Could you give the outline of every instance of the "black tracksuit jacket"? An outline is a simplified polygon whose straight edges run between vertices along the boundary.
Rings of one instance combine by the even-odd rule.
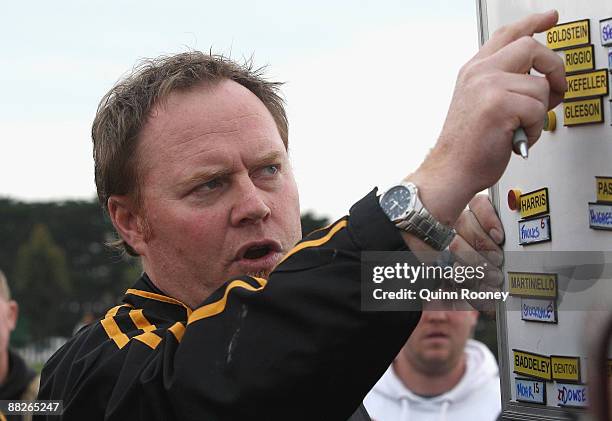
[[[53,420],[231,420],[235,421],[346,420],[356,411],[365,395],[384,372],[419,321],[420,312],[367,312],[360,309],[361,252],[371,250],[407,250],[397,230],[381,210],[374,190],[351,208],[350,215],[302,240],[266,280],[244,276],[227,282],[194,310],[158,290],[145,274],[126,292],[122,304],[109,310],[104,319],[81,330],[51,358],[43,369],[39,399],[63,399],[63,417],[34,418]]]

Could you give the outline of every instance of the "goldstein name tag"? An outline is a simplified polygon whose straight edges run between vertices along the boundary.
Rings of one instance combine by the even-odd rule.
[[[550,241],[551,240],[550,215],[546,215],[544,216],[518,221],[519,239],[519,245],[527,245]]]
[[[545,299],[523,298],[521,300],[521,320],[548,323],[557,323],[557,311],[555,299]]]
[[[581,20],[570,22],[560,24],[546,31],[546,46],[551,49],[558,50],[583,45],[590,43],[590,20],[588,19]]]
[[[562,407],[583,408],[588,407],[588,396],[587,385],[582,384],[556,383],[554,391],[557,405]]]
[[[515,378],[515,384],[516,400],[520,402],[524,402],[542,404],[546,404],[546,392],[545,383],[541,381],[524,378]]]
[[[594,229],[603,230],[612,230],[612,204],[589,203],[589,224],[590,228]]]

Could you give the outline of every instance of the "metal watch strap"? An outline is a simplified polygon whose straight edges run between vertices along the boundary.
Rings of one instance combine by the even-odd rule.
[[[440,223],[429,213],[425,207],[421,207],[419,211],[415,211],[405,219],[396,223],[398,228],[414,234],[423,241],[437,250],[442,250],[446,249],[454,237],[456,233],[454,229]]]

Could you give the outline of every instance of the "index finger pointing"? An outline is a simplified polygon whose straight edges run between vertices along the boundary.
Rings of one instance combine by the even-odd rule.
[[[559,16],[557,10],[551,10],[543,13],[532,14],[512,24],[503,27],[497,30],[493,35],[481,48],[476,57],[481,58],[487,57],[498,51],[498,50],[524,36],[533,36],[533,34],[548,30],[556,24]]]

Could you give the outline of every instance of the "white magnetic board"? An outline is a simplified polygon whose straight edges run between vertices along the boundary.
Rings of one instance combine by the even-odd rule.
[[[501,26],[520,19],[531,13],[557,9],[560,15],[559,26],[548,34],[535,35],[537,40],[554,49],[565,59],[569,57],[568,79],[573,77],[570,96],[576,96],[555,108],[556,130],[542,134],[539,142],[531,149],[528,161],[514,155],[503,177],[490,192],[506,231],[504,275],[504,288],[513,294],[498,310],[498,333],[504,419],[567,419],[568,413],[581,414],[585,410],[577,408],[588,404],[586,332],[612,305],[612,219],[607,218],[612,210],[607,193],[607,178],[612,178],[612,135],[609,87],[609,47],[602,45],[600,21],[612,17],[612,2],[600,0],[579,1],[529,0],[479,0],[478,7],[481,44]],[[514,195],[519,204],[523,198],[523,213],[510,208],[507,197],[511,189],[520,190]],[[589,40],[585,43],[585,21],[587,19]]]

